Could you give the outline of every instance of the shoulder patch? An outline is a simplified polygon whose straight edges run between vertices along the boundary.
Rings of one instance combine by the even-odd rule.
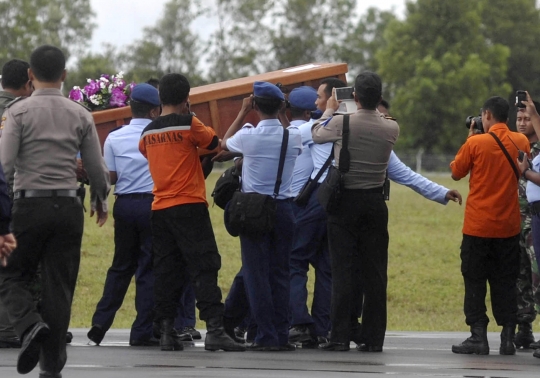
[[[27,98],[29,97],[25,96],[21,96],[19,97],[18,97],[13,100],[7,104],[6,104],[5,108],[9,108],[10,107],[14,104],[18,102]]]
[[[69,99],[73,102],[81,106],[89,112],[92,112],[92,110],[88,107],[82,103],[80,102],[79,102]]]

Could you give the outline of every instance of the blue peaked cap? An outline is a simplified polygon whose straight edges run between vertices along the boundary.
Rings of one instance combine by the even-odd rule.
[[[317,100],[317,91],[313,88],[309,86],[301,86],[292,90],[288,97],[290,105],[295,108],[303,109],[312,111],[316,109],[315,101]]]
[[[274,99],[278,99],[284,101],[284,96],[280,89],[275,85],[271,83],[262,81],[255,81],[253,85],[253,92],[254,96],[263,98]]]
[[[131,92],[130,98],[134,101],[151,105],[156,106],[156,107],[160,105],[160,102],[158,90],[153,86],[146,83],[142,83],[134,86]]]

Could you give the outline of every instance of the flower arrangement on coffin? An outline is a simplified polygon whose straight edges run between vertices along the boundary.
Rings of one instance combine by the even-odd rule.
[[[69,94],[69,98],[86,106],[94,111],[127,106],[129,97],[132,89],[135,85],[134,81],[128,85],[123,78],[123,71],[111,76],[103,73],[98,80],[87,79],[87,85],[82,88],[75,85]]]

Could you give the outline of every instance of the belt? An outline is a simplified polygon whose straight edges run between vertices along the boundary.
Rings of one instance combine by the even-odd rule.
[[[60,190],[22,190],[14,192],[14,199],[29,198],[36,198],[59,197],[77,197],[77,189],[62,189]]]
[[[144,192],[140,193],[136,193],[120,194],[116,194],[117,198],[133,199],[137,199],[154,198],[154,195],[151,193]]]
[[[532,215],[536,215],[540,214],[540,201],[536,201],[534,202],[529,204],[529,207]]]
[[[366,189],[345,189],[345,191],[356,193],[373,193],[382,194],[384,190],[384,188],[383,186],[381,187]]]

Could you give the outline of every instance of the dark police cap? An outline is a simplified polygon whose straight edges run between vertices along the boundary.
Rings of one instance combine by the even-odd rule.
[[[356,95],[361,97],[368,96],[382,96],[382,82],[380,78],[375,72],[365,71],[357,76],[355,82],[355,91]]]
[[[153,86],[146,83],[142,83],[134,86],[131,93],[131,100],[142,103],[144,103],[155,106],[160,106],[160,102],[158,90]]]
[[[253,85],[253,92],[254,96],[263,98],[284,100],[284,96],[280,89],[275,85],[271,83],[262,81],[255,81]]]
[[[293,89],[289,95],[289,102],[291,106],[297,108],[311,111],[316,110],[315,102],[317,99],[317,91],[313,88],[309,86],[301,86]]]

